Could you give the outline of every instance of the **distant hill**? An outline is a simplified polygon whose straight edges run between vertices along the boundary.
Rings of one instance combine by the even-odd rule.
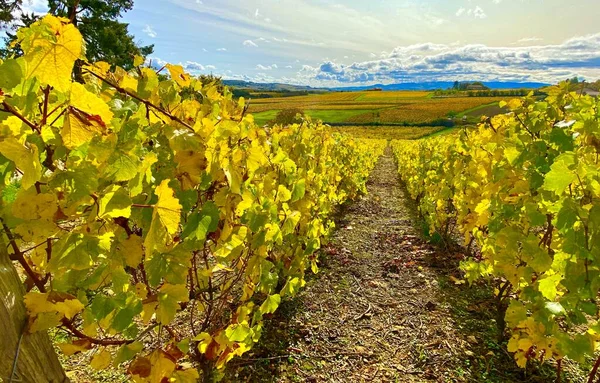
[[[223,80],[224,84],[231,87],[236,88],[250,89],[259,91],[284,92],[292,92],[305,91],[314,92],[321,91],[321,92],[330,90],[327,88],[319,88],[308,86],[302,86],[289,84],[277,83],[257,83],[248,81],[236,80]]]
[[[304,91],[313,92],[336,91],[361,91],[379,88],[386,91],[401,90],[431,90],[452,88],[455,82],[442,81],[411,83],[387,84],[389,85],[378,84],[366,86],[332,87],[333,88],[304,86],[279,83],[257,83],[248,81],[232,80],[222,80],[225,85],[235,88],[253,89],[259,91],[282,92],[293,92]],[[533,82],[505,82],[493,81],[484,83],[485,86],[491,89],[519,89],[524,88],[531,89],[535,89],[547,86],[552,84]]]
[[[368,86],[350,87],[339,87],[331,88],[331,90],[342,91],[359,91],[371,89],[375,87],[388,91],[393,90],[426,90],[445,89],[452,88],[455,82],[437,81],[434,82],[404,83],[384,85],[380,84]],[[551,84],[532,82],[485,82],[484,84],[487,88],[494,89],[522,89],[520,88],[534,89],[544,87]]]

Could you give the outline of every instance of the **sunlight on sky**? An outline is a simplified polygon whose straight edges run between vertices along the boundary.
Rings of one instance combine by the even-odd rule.
[[[317,85],[358,85],[446,80],[521,81],[555,82],[575,75],[591,79],[600,77],[600,2],[596,0],[580,0],[569,2],[562,0],[405,0],[335,1],[313,0],[137,0],[133,10],[124,16],[139,42],[155,44],[154,63],[170,62],[181,63],[194,73],[213,73],[232,79]],[[43,11],[43,0],[29,2],[32,9]]]

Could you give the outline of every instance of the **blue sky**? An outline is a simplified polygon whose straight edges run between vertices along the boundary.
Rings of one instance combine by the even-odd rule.
[[[600,0],[336,0],[136,0],[134,9],[124,16],[140,43],[156,45],[152,63],[160,65],[164,62],[180,63],[193,73],[213,73],[228,78],[267,82],[278,81],[298,84],[321,85],[348,85],[443,80],[495,80],[555,82],[576,75],[590,80],[600,78]],[[44,0],[32,0],[31,7],[39,11],[43,9]]]

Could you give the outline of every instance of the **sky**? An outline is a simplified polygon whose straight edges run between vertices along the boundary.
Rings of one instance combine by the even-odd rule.
[[[575,76],[589,80],[600,79],[600,0],[277,0],[136,0],[133,10],[124,15],[124,20],[130,24],[130,30],[141,44],[154,44],[155,50],[150,58],[155,66],[168,62],[183,65],[191,74],[212,73],[226,78],[262,82],[278,82],[317,86],[347,86],[434,81],[529,81],[553,83]],[[23,0],[30,9],[43,13],[44,0]]]

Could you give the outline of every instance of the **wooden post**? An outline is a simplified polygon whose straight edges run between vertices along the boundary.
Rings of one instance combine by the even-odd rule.
[[[13,365],[17,366],[13,378],[13,383],[63,383],[68,381],[47,333],[43,332],[32,334],[24,333],[27,317],[23,299],[24,287],[9,257],[5,240],[0,232],[0,382],[10,382]],[[19,356],[14,364],[17,351]]]

